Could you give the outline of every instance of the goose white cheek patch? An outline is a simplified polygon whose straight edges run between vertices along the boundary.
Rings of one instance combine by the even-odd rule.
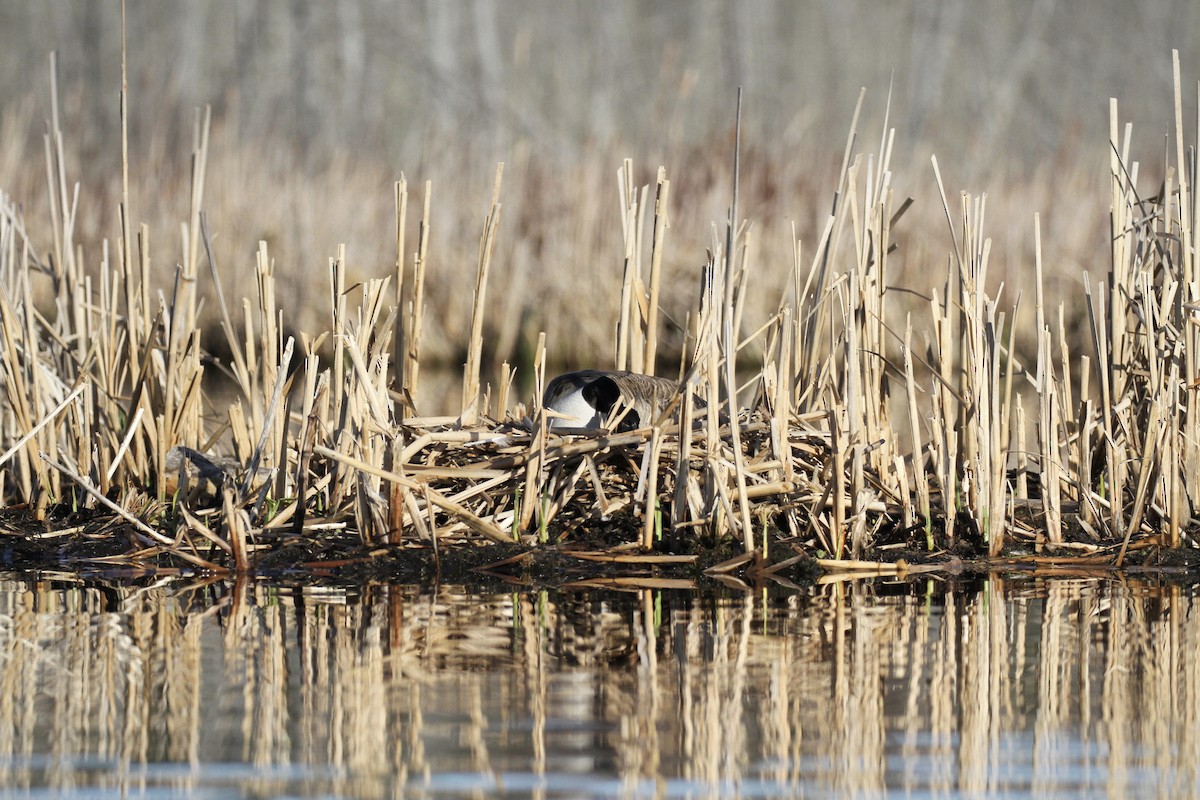
[[[596,427],[602,422],[598,418],[597,410],[584,398],[584,386],[579,386],[568,393],[555,398],[547,407],[555,412],[565,416],[552,416],[549,420],[550,429],[563,428],[581,428]]]

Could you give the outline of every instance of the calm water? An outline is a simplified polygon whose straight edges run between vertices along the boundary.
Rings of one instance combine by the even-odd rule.
[[[459,587],[284,588],[252,583],[111,585],[12,578],[0,580],[0,787],[14,796],[710,797],[946,796],[1190,796],[1200,792],[1200,624],[1193,590],[1100,580],[984,580],[948,587],[943,583],[833,583],[798,593],[713,596],[656,591],[477,594]]]

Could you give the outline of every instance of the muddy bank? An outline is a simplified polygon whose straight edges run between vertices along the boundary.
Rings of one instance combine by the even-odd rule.
[[[650,551],[637,547],[638,532],[622,524],[578,531],[565,541],[496,543],[465,540],[368,545],[352,529],[312,536],[281,531],[260,533],[250,544],[249,575],[292,582],[375,581],[428,585],[445,583],[496,587],[506,585],[557,587],[576,585],[640,588],[750,587],[766,583],[786,586],[853,577],[938,575],[947,577],[1005,570],[1049,574],[1160,573],[1166,576],[1200,575],[1200,552],[1189,548],[1165,548],[1144,537],[1128,546],[1122,566],[1115,565],[1122,543],[1066,542],[1064,547],[1008,547],[999,557],[988,557],[982,540],[968,533],[954,542],[936,541],[928,548],[924,530],[894,529],[860,558],[835,560],[775,531],[769,538],[767,554],[742,552],[740,541],[702,536],[658,542]],[[157,574],[220,575],[236,571],[232,560],[220,548],[199,549],[193,554],[216,569],[201,569],[170,550],[148,546],[141,532],[117,516],[99,511],[51,508],[45,520],[37,520],[31,508],[17,507],[0,510],[0,569],[23,572],[63,571],[83,576]]]

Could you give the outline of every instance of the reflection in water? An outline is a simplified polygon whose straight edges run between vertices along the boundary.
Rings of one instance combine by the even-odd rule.
[[[102,586],[50,581],[0,580],[0,785],[13,789],[141,795],[300,794],[529,796],[881,795],[890,791],[947,796],[964,794],[1185,796],[1200,790],[1200,624],[1190,590],[1088,580],[992,580],[948,591],[942,583],[843,584],[791,595],[702,596],[680,593],[519,592],[482,596],[454,586],[430,591],[395,586],[290,589],[250,584]]]

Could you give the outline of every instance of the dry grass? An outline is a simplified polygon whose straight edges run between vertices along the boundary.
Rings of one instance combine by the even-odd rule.
[[[1194,394],[1197,366],[1194,166],[1185,141],[1176,58],[1176,129],[1163,185],[1144,198],[1114,101],[1109,196],[1112,230],[1107,274],[1083,279],[1084,296],[1059,307],[1046,300],[1040,222],[1031,220],[1036,279],[1032,302],[992,280],[987,197],[950,196],[933,162],[950,245],[932,276],[922,255],[937,246],[924,238],[899,251],[896,224],[909,206],[894,185],[892,130],[866,151],[858,149],[857,109],[825,218],[809,241],[796,238],[783,268],[735,210],[712,238],[704,265],[685,276],[671,266],[670,207],[680,202],[665,169],[640,189],[629,161],[619,171],[623,268],[619,277],[509,274],[497,285],[496,252],[504,236],[502,169],[497,171],[468,281],[457,270],[452,299],[432,297],[430,184],[414,199],[404,179],[390,192],[395,263],[352,273],[346,247],[338,246],[319,290],[328,300],[318,322],[294,319],[268,241],[259,241],[246,295],[222,287],[236,266],[223,263],[206,220],[211,119],[197,116],[177,267],[167,283],[156,280],[150,230],[129,219],[130,180],[138,165],[123,161],[117,238],[88,253],[77,236],[82,202],[70,172],[56,97],[45,149],[49,207],[32,234],[18,205],[5,198],[0,221],[0,408],[0,489],[4,505],[25,504],[41,520],[52,504],[105,508],[125,519],[131,560],[162,554],[204,570],[253,569],[260,549],[283,533],[317,538],[343,528],[366,544],[565,541],[616,528],[646,551],[729,541],[767,561],[798,552],[852,560],[883,552],[1069,547],[1123,562],[1131,545],[1191,543],[1193,500],[1186,477],[1200,469]],[[519,299],[556,308],[561,327],[538,339],[535,398],[541,394],[548,346],[560,352],[616,323],[612,360],[617,366],[682,376],[675,412],[638,432],[581,439],[552,435],[537,404],[515,404],[513,369],[503,363],[487,381],[488,360],[520,338]],[[417,416],[424,362],[434,340],[466,354],[460,403],[444,416]],[[597,207],[580,184],[546,184],[546,208]],[[233,401],[226,406],[212,392],[210,350],[224,352]],[[660,309],[683,297],[691,304],[674,310],[678,346],[666,352]],[[456,345],[438,321],[466,319],[467,339]],[[1034,333],[1018,337],[1018,313],[1033,302]],[[420,205],[415,246],[406,238]],[[590,211],[569,218],[600,223]],[[784,286],[760,279],[785,274]],[[591,298],[616,298],[615,309]]]

